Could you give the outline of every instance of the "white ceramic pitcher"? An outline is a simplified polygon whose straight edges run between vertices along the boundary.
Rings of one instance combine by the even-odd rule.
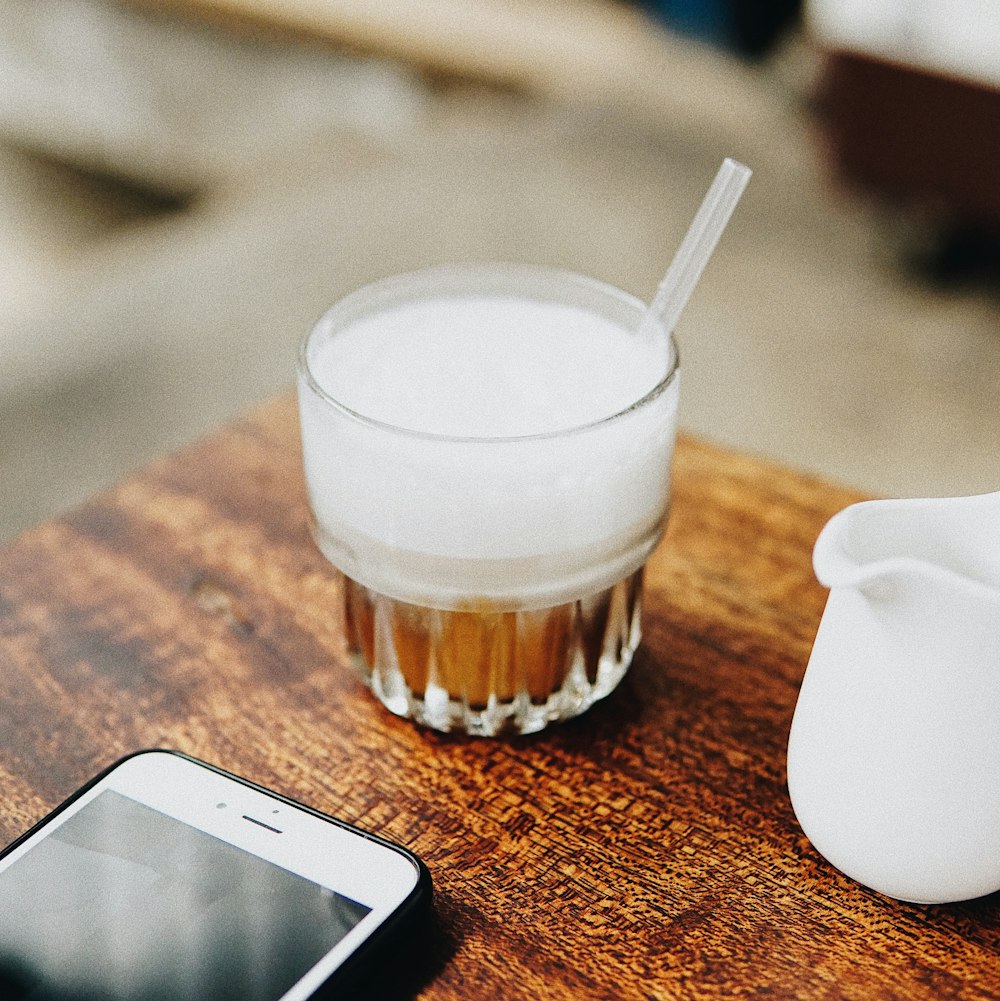
[[[816,575],[831,590],[798,699],[788,745],[788,786],[796,816],[815,848],[838,869],[875,890],[910,902],[935,903],[968,899],[1000,889],[1000,492],[964,498],[872,501],[854,505],[835,515],[821,532],[813,552]]]

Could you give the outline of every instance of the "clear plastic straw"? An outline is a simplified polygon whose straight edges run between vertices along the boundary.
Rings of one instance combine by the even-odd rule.
[[[748,167],[727,157],[720,168],[640,323],[640,335],[651,335],[654,325],[661,325],[668,335],[672,332],[719,240],[752,174]]]

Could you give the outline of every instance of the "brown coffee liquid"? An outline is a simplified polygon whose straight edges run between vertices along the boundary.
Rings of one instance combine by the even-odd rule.
[[[538,610],[497,611],[486,602],[470,601],[468,610],[451,611],[424,607],[383,596],[345,577],[345,613],[348,644],[366,678],[375,669],[385,669],[389,658],[413,696],[421,700],[432,683],[445,691],[449,698],[476,711],[524,697],[541,706],[563,687],[575,669],[591,687],[597,684],[601,662],[628,659],[638,640],[638,623],[643,573],[640,569],[619,583],[591,597]]]

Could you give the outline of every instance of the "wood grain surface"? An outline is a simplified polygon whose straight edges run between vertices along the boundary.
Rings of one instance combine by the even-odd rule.
[[[0,554],[0,839],[8,842],[113,758],[155,744],[184,750],[409,846],[426,860],[435,881],[435,921],[416,955],[399,965],[389,994],[430,998],[977,998],[1000,997],[1000,926],[997,897],[940,907],[906,905],[878,896],[834,872],[812,849],[794,821],[784,783],[785,743],[798,688],[825,598],[810,569],[811,545],[827,517],[857,497],[845,490],[684,437],[678,445],[671,527],[648,567],[644,644],[621,688],[580,718],[531,737],[498,741],[437,735],[392,716],[377,704],[348,668],[340,616],[340,584],[309,539],[294,405],[282,398],[186,451],[155,464],[66,518],[42,524]]]

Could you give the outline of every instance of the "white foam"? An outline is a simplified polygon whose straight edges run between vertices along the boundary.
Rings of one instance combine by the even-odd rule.
[[[584,425],[621,411],[650,391],[661,378],[667,360],[661,345],[645,340],[625,341],[621,327],[602,316],[573,306],[506,297],[434,299],[400,306],[378,315],[358,320],[323,345],[312,361],[314,376],[325,391],[347,407],[366,416],[404,428],[445,435],[497,437],[545,433]]]
[[[678,391],[677,378],[643,407],[620,414],[660,383],[672,358],[667,344],[646,341],[607,317],[560,304],[504,297],[431,299],[363,318],[311,346],[310,371],[325,392],[358,414],[411,431],[473,438],[462,440],[387,430],[350,418],[299,381],[305,465],[319,541],[327,556],[349,576],[383,593],[420,604],[454,607],[483,600],[521,607],[555,604],[595,592],[639,568],[658,538],[667,504]],[[572,427],[573,433],[546,436]]]

